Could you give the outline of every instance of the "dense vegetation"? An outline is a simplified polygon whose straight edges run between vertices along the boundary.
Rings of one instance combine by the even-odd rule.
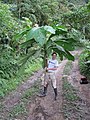
[[[90,19],[90,4],[89,0],[53,0],[20,0],[22,1],[16,0],[1,0],[0,5],[0,89],[0,96],[4,96],[6,94],[11,90],[16,88],[17,85],[27,76],[34,71],[35,71],[41,67],[40,61],[41,62],[42,62],[41,57],[42,59],[44,54],[48,50],[45,45],[49,46],[49,51],[51,52],[52,47],[54,51],[58,52],[62,60],[64,55],[66,57],[69,59],[75,60],[74,59],[72,55],[70,55],[69,51],[76,49],[74,47],[78,44],[83,46],[83,51],[84,51],[80,58],[80,67],[81,73],[87,76],[88,77],[90,77],[89,72],[90,74]],[[33,27],[36,22],[40,27],[36,30],[35,34],[31,31],[33,31]],[[41,42],[43,39],[49,41],[47,42],[43,41],[43,43]],[[49,45],[51,44],[51,40],[53,43],[50,47]],[[38,35],[40,40],[38,42]],[[31,35],[35,37],[33,37],[29,36]],[[41,56],[38,57],[38,54]],[[33,43],[32,39],[34,39]],[[38,53],[36,52],[38,49]],[[36,61],[36,59],[35,58],[38,58]],[[46,27],[44,26],[47,25]],[[71,45],[72,47],[69,46]]]

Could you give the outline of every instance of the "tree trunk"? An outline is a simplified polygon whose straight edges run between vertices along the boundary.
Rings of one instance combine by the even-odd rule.
[[[44,68],[48,66],[47,61],[47,52],[45,44],[44,46],[44,56],[43,60],[44,64],[43,66]]]

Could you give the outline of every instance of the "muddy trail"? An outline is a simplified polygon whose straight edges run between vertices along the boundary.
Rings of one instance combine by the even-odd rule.
[[[25,106],[27,109],[27,114],[25,117],[24,113],[17,117],[8,117],[8,114],[13,110],[11,109],[19,103],[20,103],[22,94],[24,94],[26,90],[30,89],[34,84],[41,76],[42,75],[42,71],[41,70],[35,73],[34,76],[30,77],[30,79],[25,82],[17,88],[18,89],[14,91],[7,96],[6,96],[2,102],[3,106],[1,111],[0,109],[0,120],[90,120],[90,115],[89,117],[90,109],[90,84],[84,85],[80,85],[79,81],[81,77],[78,66],[78,59],[76,59],[73,63],[72,61],[73,67],[71,73],[68,77],[68,80],[71,84],[77,91],[77,92],[81,99],[80,104],[85,104],[81,106],[81,107],[83,111],[87,110],[87,118],[77,119],[66,119],[64,118],[63,107],[63,90],[62,85],[63,83],[62,78],[64,74],[63,75],[63,70],[64,70],[66,63],[67,65],[68,60],[63,60],[60,64],[56,74],[57,82],[57,84],[58,96],[56,101],[54,101],[54,92],[52,87],[51,84],[48,86],[47,96],[42,98],[37,96],[38,95],[32,96],[32,97],[30,100],[29,98],[26,106]],[[81,53],[81,51],[75,51],[71,53],[75,55]]]
[[[87,84],[80,84],[80,80],[82,76],[83,77],[80,73],[78,65],[78,59],[76,60],[73,62],[72,63],[73,67],[71,72],[69,76],[68,77],[67,81],[68,79],[68,81],[73,87],[76,91],[76,92],[79,97],[78,101],[76,103],[74,102],[73,106],[75,105],[76,107],[76,111],[75,109],[73,113],[73,108],[70,116],[70,119],[67,120],[73,120],[71,119],[76,120],[90,120],[90,84],[90,80],[88,80],[89,83]]]
[[[59,69],[58,69],[56,74],[57,78],[57,83],[58,87],[57,85],[58,92],[58,96],[56,101],[54,101],[54,94],[53,89],[51,85],[48,86],[47,96],[43,98],[37,97],[33,105],[31,104],[30,108],[30,112],[29,116],[27,120],[64,120],[63,116],[62,107],[62,101],[63,103],[62,98],[62,80],[61,82],[64,67],[67,62],[67,60],[64,60],[60,65]]]

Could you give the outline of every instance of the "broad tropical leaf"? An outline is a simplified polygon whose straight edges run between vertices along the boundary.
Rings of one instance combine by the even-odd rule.
[[[69,59],[67,60],[73,60],[74,62],[74,56],[68,51],[63,49],[62,47],[56,46],[57,47],[52,49],[60,55],[62,55],[66,57],[67,58]]]
[[[59,25],[55,26],[56,31],[57,30],[61,30],[62,31],[67,32],[67,28],[64,26]]]
[[[56,47],[59,51],[64,52],[65,52],[64,48],[62,46],[56,45]]]
[[[28,40],[35,39],[36,42],[41,46],[43,46],[45,44],[46,40],[46,34],[44,29],[40,27],[36,28],[32,28],[28,33],[26,37],[27,39]]]
[[[74,58],[69,51],[74,50],[74,46],[73,48],[75,42],[77,42],[72,38],[68,38],[64,37],[67,36],[67,32],[68,32],[66,28],[63,26],[56,26],[55,28],[50,26],[44,26],[40,27],[35,27],[26,32],[26,40],[28,40],[21,45],[23,47],[31,45],[31,48],[33,43],[33,49],[29,49],[32,50],[34,50],[28,55],[27,55],[26,59],[22,59],[25,61],[28,59],[29,59],[30,56],[36,56],[35,58],[39,56],[41,56],[43,60],[44,66],[44,67],[48,65],[46,65],[47,57],[48,55],[49,57],[49,53],[50,55],[52,51],[54,51],[59,54],[60,57],[61,55],[61,59],[63,59],[63,55],[64,56],[70,60],[74,60]],[[38,48],[35,49],[34,43],[38,45]],[[56,40],[57,35],[59,38],[59,40]]]
[[[29,40],[33,39],[34,37],[34,32],[38,29],[40,29],[35,27],[30,30],[29,31],[27,34],[26,39]]]
[[[33,45],[36,41],[33,39],[26,41],[20,44],[20,47],[23,48],[27,48],[28,46],[32,46],[32,43]]]
[[[69,51],[65,50],[66,54],[63,55],[67,58],[69,59],[67,60],[73,60],[74,62],[75,58],[74,57]]]
[[[55,34],[51,34],[51,37],[50,35],[49,39],[55,36],[62,35],[67,33],[67,29],[63,26],[55,26],[54,30],[55,28]]]
[[[56,40],[58,41],[54,41],[57,45],[61,46],[65,49],[70,51],[74,50],[74,48],[73,44],[67,41],[63,40]]]
[[[32,50],[28,55],[24,57],[20,60],[18,62],[19,65],[21,66],[25,64],[30,57],[34,56],[34,60],[35,59],[40,55],[41,50],[39,49],[37,50]]]
[[[27,35],[27,33],[30,29],[30,28],[26,30],[25,30],[20,33],[15,35],[14,38],[14,39],[18,40],[24,36],[26,33]]]
[[[50,26],[44,26],[44,28],[46,31],[52,33],[50,34],[55,34],[55,29]]]

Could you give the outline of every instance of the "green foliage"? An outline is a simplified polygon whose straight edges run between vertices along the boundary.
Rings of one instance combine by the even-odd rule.
[[[23,102],[15,106],[14,107],[10,113],[9,111],[9,116],[8,117],[9,119],[16,118],[19,116],[23,116],[24,117],[23,120],[25,120],[25,118],[27,115],[27,110],[25,104]]]
[[[88,3],[88,5],[84,6],[81,7],[77,9],[72,12],[71,11],[62,15],[62,20],[63,24],[68,24],[72,27],[78,30],[79,30],[86,36],[86,34],[89,34],[88,27],[89,23],[90,25],[90,19],[89,21],[90,17],[89,6],[88,8],[89,5],[90,3]],[[90,37],[88,36],[86,37],[88,38]],[[85,27],[85,31],[84,29]]]
[[[33,23],[37,23],[41,26],[43,25],[52,24],[53,21],[60,21],[60,17],[63,12],[69,11],[67,5],[66,7],[67,1],[65,0],[52,0],[54,1],[50,0],[49,1],[47,0],[25,0],[21,1],[18,1],[17,3],[17,7],[16,7],[17,9],[13,11],[15,15],[19,17],[19,18],[26,17],[30,18],[30,19]]]
[[[65,64],[64,74],[66,75],[70,75],[71,70],[73,66],[72,63],[72,61],[68,61],[66,65]]]
[[[19,68],[14,57],[13,51],[12,53],[11,50],[6,48],[7,49],[2,49],[2,52],[0,52],[0,78],[7,79],[8,79],[14,75],[16,74],[16,72],[18,69]]]
[[[36,82],[35,82],[33,86],[29,89],[28,89],[25,91],[24,92],[21,97],[20,100],[20,102],[16,105],[13,107],[12,108],[9,112],[8,119],[12,119],[17,118],[17,119],[21,117],[19,116],[23,117],[23,120],[26,120],[27,117],[29,112],[28,113],[29,109],[28,111],[28,105],[31,101],[32,100],[32,96],[35,97],[36,93],[39,92],[39,87],[40,83]],[[3,107],[2,104],[1,107]]]
[[[88,50],[83,51],[81,55],[80,54],[79,65],[81,74],[85,76],[90,79],[90,49]]]
[[[32,0],[34,1],[30,0],[24,0],[20,2],[17,4],[17,14],[15,15],[19,15],[17,16],[21,18],[23,17],[27,17],[31,19],[30,20],[34,23],[38,22],[40,26],[41,25],[44,25],[48,23],[48,21],[50,21],[52,17],[52,15],[54,15],[55,14],[57,10],[58,4],[57,0],[54,0],[52,3],[52,0],[48,1],[48,0],[41,1],[43,0]],[[16,13],[16,11],[14,12]]]
[[[29,58],[30,61],[26,62],[28,63],[24,65],[26,66],[23,66],[17,71],[16,76],[12,76],[11,79],[9,76],[8,79],[5,79],[2,78],[3,76],[0,78],[0,97],[3,97],[11,91],[15,89],[16,89],[17,86],[23,81],[27,79],[29,78],[27,77],[29,77],[36,71],[41,68],[41,60],[38,61],[38,60],[33,61],[33,59],[31,63],[31,61]],[[13,71],[15,70],[11,71],[11,74]],[[17,68],[18,67],[14,68],[17,69]],[[12,67],[11,69],[13,69]],[[5,77],[6,78],[6,74]]]
[[[2,87],[0,93],[1,96],[3,96],[9,91],[15,88],[23,78],[24,78],[31,73],[37,68],[36,64],[33,65],[31,62],[28,62],[29,57],[30,59],[29,61],[32,61],[37,58],[40,57],[45,61],[45,59],[52,51],[56,51],[61,57],[65,56],[66,57],[70,60],[74,60],[74,57],[68,52],[74,50],[74,47],[79,39],[82,40],[83,36],[78,30],[79,30],[84,34],[86,38],[90,38],[90,26],[90,19],[89,21],[90,15],[90,3],[86,4],[86,5],[79,8],[74,4],[79,1],[77,0],[76,1],[70,0],[48,0],[20,0],[22,1],[16,0],[18,1],[10,0],[5,0],[2,2],[9,3],[13,3],[13,5],[8,4],[2,4],[0,1],[0,87]],[[29,64],[29,66],[27,70],[27,67],[23,68],[21,71],[18,71],[19,67],[25,64],[25,63]],[[18,72],[24,73],[23,72],[21,72],[25,70],[25,72],[24,76],[21,74],[21,78],[18,74],[17,76],[19,77],[13,78]],[[31,27],[34,23],[38,23],[41,27],[35,28],[31,28]],[[71,26],[67,29],[63,26],[61,26],[61,23],[67,24],[67,23]],[[56,24],[59,23],[60,25],[52,27],[50,26],[43,26],[41,25]],[[11,11],[11,10],[18,16],[19,20],[15,18]],[[63,12],[67,14],[64,14],[62,20],[61,18],[61,14],[62,16]],[[89,64],[89,59],[88,59],[85,64]],[[16,33],[20,33],[19,35],[15,36]],[[83,3],[79,0],[80,4]],[[16,9],[17,7],[17,11],[16,13]],[[81,45],[79,41],[78,44],[80,44]],[[33,66],[32,68],[30,67]]]
[[[30,101],[30,99],[34,94],[35,96],[35,93],[39,92],[39,88],[38,84],[35,83],[34,86],[26,91],[25,92],[22,96],[21,98],[23,102],[27,102],[29,98]]]
[[[0,39],[0,89],[0,97],[2,97],[4,96],[11,91],[17,87],[23,79],[24,79],[28,76],[32,74],[32,73],[40,68],[40,63],[36,65],[34,61],[32,65],[32,62],[27,62],[28,61],[23,59],[26,54],[25,52],[27,49],[24,44],[24,50],[22,50],[22,46],[20,49],[19,46],[19,42],[15,40],[15,34],[20,32],[22,29],[26,31],[26,29],[30,28],[32,24],[30,20],[29,19],[24,17],[22,21],[19,21],[15,18],[14,17],[10,10],[9,10],[11,5],[3,4],[1,2],[0,7]],[[29,64],[31,64],[26,67],[22,67],[26,62]],[[24,41],[25,41],[24,39],[25,37],[21,39]],[[30,55],[30,59],[29,61],[32,59]],[[22,61],[23,64],[19,63]],[[33,59],[34,60],[34,57]]]
[[[2,38],[2,39],[6,36],[10,37],[8,38],[13,38],[11,37],[15,34],[13,33],[16,33],[17,29],[18,26],[19,28],[18,24],[19,23],[14,20],[16,19],[12,17],[12,14],[10,10],[9,11],[10,7],[11,6],[4,4],[3,5],[0,1],[0,38]]]
[[[34,53],[31,55],[35,55],[36,52],[39,52],[36,55],[36,57],[42,57],[44,65],[45,68],[47,62],[46,61],[47,55],[48,57],[51,53],[53,51],[57,52],[61,57],[61,55],[64,56],[70,60],[74,60],[74,58],[70,53],[69,51],[72,50],[74,50],[74,43],[76,42],[73,38],[67,37],[67,33],[68,33],[67,29],[63,26],[53,26],[55,27],[47,26],[42,26],[40,27],[35,27],[27,31],[27,30],[19,34],[19,36],[23,36],[24,34],[22,33],[25,33],[26,37],[26,39],[25,46],[27,41],[28,42],[31,41],[32,45],[30,48],[31,51],[29,52],[27,57],[29,58],[30,55],[31,57],[30,53]],[[34,48],[32,47],[35,46]],[[23,44],[24,46],[24,43]]]
[[[64,82],[63,85],[64,92],[64,96],[67,101],[74,101],[78,99],[78,96],[75,94],[74,89],[71,85],[70,82],[69,84],[67,80],[66,82],[66,78],[62,78],[63,82]]]

